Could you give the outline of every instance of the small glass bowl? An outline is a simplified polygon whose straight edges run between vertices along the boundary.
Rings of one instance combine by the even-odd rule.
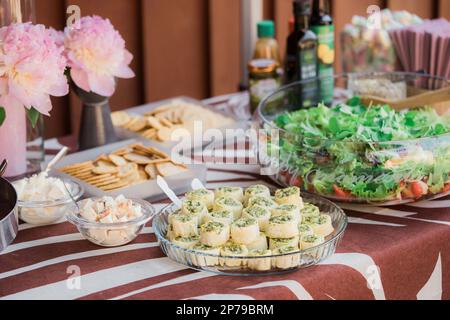
[[[63,218],[70,206],[73,205],[73,200],[77,201],[84,194],[84,190],[81,185],[71,180],[62,179],[64,183],[71,192],[72,198],[68,195],[65,198],[47,201],[18,201],[18,210],[20,219],[25,222],[34,225],[46,225],[51,224]]]
[[[84,238],[97,245],[107,247],[111,247],[122,246],[132,241],[140,234],[146,223],[152,219],[155,214],[155,210],[153,206],[146,201],[137,199],[129,199],[136,205],[140,205],[142,209],[143,215],[135,219],[126,222],[114,223],[103,223],[90,221],[82,217],[79,212],[79,208],[73,204],[72,205],[67,214],[67,220],[71,223],[75,225]],[[84,201],[88,201],[86,199],[77,203],[80,208]],[[93,201],[99,200],[101,198],[89,198]]]

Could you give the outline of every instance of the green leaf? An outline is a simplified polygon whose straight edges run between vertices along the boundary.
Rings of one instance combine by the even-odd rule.
[[[331,117],[329,123],[329,129],[330,129],[332,133],[337,134],[340,130],[339,120],[335,117]]]
[[[0,107],[0,127],[3,124],[6,118],[6,113],[4,108],[2,107]]]
[[[40,113],[33,107],[29,108],[31,109],[27,109],[27,113],[28,119],[29,119],[31,123],[33,128],[35,128],[40,115]]]
[[[352,97],[352,98],[348,100],[346,104],[349,106],[355,107],[361,105],[361,98],[359,96],[356,96]]]

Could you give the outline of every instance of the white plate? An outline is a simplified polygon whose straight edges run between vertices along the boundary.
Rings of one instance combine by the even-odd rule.
[[[131,115],[143,115],[160,106],[168,104],[175,100],[179,100],[188,103],[198,105],[232,119],[236,122],[226,127],[219,128],[216,130],[220,131],[220,136],[214,134],[214,137],[199,137],[201,138],[195,137],[190,141],[184,141],[180,142],[168,141],[160,144],[167,148],[177,147],[177,150],[188,150],[208,145],[213,142],[215,143],[224,141],[226,137],[226,129],[247,129],[249,126],[247,121],[239,120],[235,114],[231,111],[214,110],[214,107],[208,107],[200,101],[189,97],[182,96],[164,100],[124,110],[123,111]],[[155,142],[155,140],[148,139],[135,132],[119,127],[115,127],[117,136],[122,139],[135,139],[146,142]],[[237,135],[243,135],[238,133]]]
[[[114,196],[123,195],[128,198],[139,198],[154,201],[167,198],[157,185],[156,180],[152,180],[124,188],[106,192],[81,180],[61,172],[58,169],[72,164],[79,163],[95,159],[102,154],[108,154],[116,150],[134,143],[139,142],[133,139],[119,142],[96,148],[76,153],[69,155],[60,161],[52,170],[51,174],[71,179],[79,183],[85,190],[85,196],[100,197],[105,195]],[[172,177],[164,177],[175,192],[179,194],[190,190],[190,184],[193,178],[197,178],[203,182],[206,180],[206,166],[199,164],[194,165],[187,165],[189,171],[185,173],[176,175]],[[170,150],[157,145],[157,148],[166,153],[170,154]],[[155,146],[155,144],[143,142],[143,144],[149,146]]]

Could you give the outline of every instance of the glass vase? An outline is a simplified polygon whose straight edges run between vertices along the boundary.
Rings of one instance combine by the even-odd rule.
[[[25,108],[10,108],[4,106],[6,113],[6,120],[0,128],[0,159],[6,158],[9,163],[5,176],[11,178],[21,176],[39,171],[44,160],[45,153],[44,148],[43,121],[42,117],[39,118],[35,127],[33,128],[27,118]],[[13,23],[35,22],[35,0],[0,0],[0,27],[8,26]]]

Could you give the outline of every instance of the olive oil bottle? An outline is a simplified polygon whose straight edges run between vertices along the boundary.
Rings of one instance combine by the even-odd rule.
[[[301,106],[308,107],[315,105],[318,99],[318,80],[317,82],[318,70],[317,56],[318,40],[316,34],[310,30],[309,22],[311,13],[310,0],[295,0],[293,4],[294,6],[294,30],[289,36],[287,42],[287,51],[285,70],[285,83],[287,84],[296,81],[304,81],[304,84],[300,86],[300,91]]]
[[[253,59],[266,59],[275,60],[278,65],[277,67],[281,67],[281,63],[279,46],[277,41],[275,38],[275,26],[273,21],[266,20],[258,22],[257,27],[258,40],[256,44]]]
[[[317,51],[318,61],[318,74],[321,79],[319,84],[320,88],[320,101],[328,105],[332,104],[334,88],[334,72],[335,50],[335,37],[334,32],[335,30],[332,17],[330,16],[331,12],[330,7],[330,0],[313,0],[313,6],[311,18],[311,30],[317,35],[318,41],[318,47]]]

